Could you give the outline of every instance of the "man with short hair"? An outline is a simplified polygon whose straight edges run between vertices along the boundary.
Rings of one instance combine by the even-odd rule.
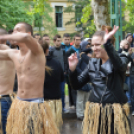
[[[39,33],[37,33],[32,36],[35,38],[38,42],[41,37]]]
[[[7,126],[6,128],[7,134],[12,134],[10,133],[19,134],[25,134],[23,133],[30,134],[45,134],[43,133],[50,134],[55,134],[59,133],[53,120],[51,110],[46,102],[44,102],[43,95],[43,87],[44,81],[45,67],[46,61],[44,53],[42,48],[38,42],[32,37],[33,33],[32,26],[24,22],[21,22],[15,25],[13,34],[0,36],[0,41],[3,40],[12,40],[15,44],[19,46],[20,50],[11,49],[9,50],[0,50],[0,59],[7,60],[12,60],[15,66],[17,72],[18,84],[18,90],[16,99],[14,100],[10,109],[9,114],[7,121]]]
[[[12,102],[13,89],[15,77],[15,70],[13,62],[10,60],[0,60],[0,97],[1,95],[0,100],[0,105],[1,103],[0,109],[1,107],[0,112],[0,117],[1,115],[0,124],[0,133],[6,134],[6,126],[7,118],[7,114]],[[7,50],[7,51],[11,49],[6,45],[6,40],[2,40],[4,41],[0,41],[0,50]],[[8,34],[7,33],[7,31],[5,29],[1,28],[0,29],[0,36]]]
[[[43,38],[49,45],[49,47],[51,47],[50,43],[50,39],[48,34],[44,34],[43,37]]]
[[[60,35],[56,34],[58,35],[55,35],[53,39],[54,45],[55,46],[51,48],[53,58],[59,61],[61,64],[63,71],[65,70],[64,65],[65,67],[64,63],[65,65],[65,52],[61,47],[61,43],[62,39]],[[65,108],[64,110],[65,106],[65,95],[64,90],[65,82],[64,81],[60,83],[61,94],[62,102],[62,109],[64,113]]]

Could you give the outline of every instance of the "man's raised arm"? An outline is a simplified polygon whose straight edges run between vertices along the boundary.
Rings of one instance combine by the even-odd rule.
[[[13,34],[0,36],[0,40],[10,40],[14,42],[15,44],[20,43],[25,43],[26,46],[35,54],[39,53],[41,49],[41,47],[38,43],[30,34],[26,33],[22,33],[18,32],[19,33],[15,33]]]

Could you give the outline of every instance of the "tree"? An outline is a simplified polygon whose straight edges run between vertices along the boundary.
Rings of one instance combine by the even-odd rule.
[[[122,13],[123,11],[123,19],[124,17],[123,24],[123,31],[128,32],[134,33],[134,14],[133,16],[134,12],[134,0],[129,0],[125,1],[127,0],[122,0],[123,4]],[[129,19],[125,20],[126,16],[128,18]]]
[[[96,27],[97,30],[100,30],[102,25],[110,25],[110,21],[109,8],[109,0],[89,0],[89,4],[87,4],[87,6],[83,9],[84,13],[82,19],[83,22],[84,20],[86,24],[87,19],[92,12],[93,11],[94,19],[94,23]],[[91,10],[92,8],[92,11]]]
[[[90,14],[87,15],[89,15],[88,18],[81,17],[85,15],[84,13],[86,12],[82,10],[86,8],[83,8],[86,6],[84,5],[89,5],[90,3],[90,1],[88,0],[76,0],[78,1],[74,0],[69,0],[69,2],[73,2],[73,5],[68,6],[64,11],[65,12],[69,13],[73,13],[76,15],[67,22],[66,23],[65,25],[69,25],[74,23],[76,24],[77,32],[82,33],[80,32],[84,32],[84,37],[91,37],[94,32],[95,28],[94,24],[93,23],[93,16],[90,12]],[[76,33],[72,33],[72,37],[74,34]]]
[[[0,27],[6,28],[6,30],[8,30],[13,29],[14,25],[19,22],[24,21],[29,23],[32,24],[33,18],[33,17],[27,14],[26,3],[22,2],[24,1],[18,0],[2,0],[4,1],[0,1]]]
[[[54,35],[57,34],[57,29],[52,18],[50,14],[51,14],[53,9],[52,10],[52,6],[51,8],[48,2],[47,1],[49,0],[33,0],[32,4],[31,4],[33,8],[32,9],[32,10],[28,12],[29,15],[33,15],[34,17],[34,27],[38,27],[38,31],[39,31],[41,35],[44,34],[44,30],[45,30],[45,33],[49,34],[50,38],[53,38]],[[43,33],[42,32],[41,28],[42,29],[43,27],[43,30],[44,28]]]

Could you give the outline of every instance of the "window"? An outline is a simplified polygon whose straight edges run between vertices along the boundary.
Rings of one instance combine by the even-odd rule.
[[[80,6],[75,6],[75,18],[76,16],[75,20],[76,22],[80,22],[82,15],[82,9],[84,9]],[[75,27],[82,27],[82,24],[80,24]]]
[[[63,26],[62,22],[63,24],[63,7],[61,6],[56,6],[55,9],[55,13],[56,23],[56,27],[62,27]]]

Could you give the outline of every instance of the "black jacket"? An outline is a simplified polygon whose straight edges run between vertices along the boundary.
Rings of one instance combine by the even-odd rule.
[[[79,77],[76,69],[74,72],[70,72],[70,81],[73,88],[74,89],[78,89],[88,82],[91,82],[94,88],[91,91],[91,93],[89,97],[89,101],[92,102],[105,104],[108,103],[120,103],[122,104],[127,102],[127,98],[123,90],[123,85],[125,76],[126,68],[127,70],[127,65],[129,61],[128,57],[122,54],[119,56],[117,52],[115,50],[112,44],[111,45],[109,40],[105,45],[104,43],[105,50],[106,50],[109,57],[109,59],[106,63],[102,64],[101,61],[101,59],[91,58],[87,67],[82,73]]]
[[[59,61],[54,59],[50,56],[47,56],[46,58],[47,62],[46,60],[46,65],[50,67],[52,70],[51,75],[46,72],[45,73],[44,91],[44,98],[45,100],[54,99],[60,99],[61,97],[60,83],[64,81],[64,73],[61,65]]]

